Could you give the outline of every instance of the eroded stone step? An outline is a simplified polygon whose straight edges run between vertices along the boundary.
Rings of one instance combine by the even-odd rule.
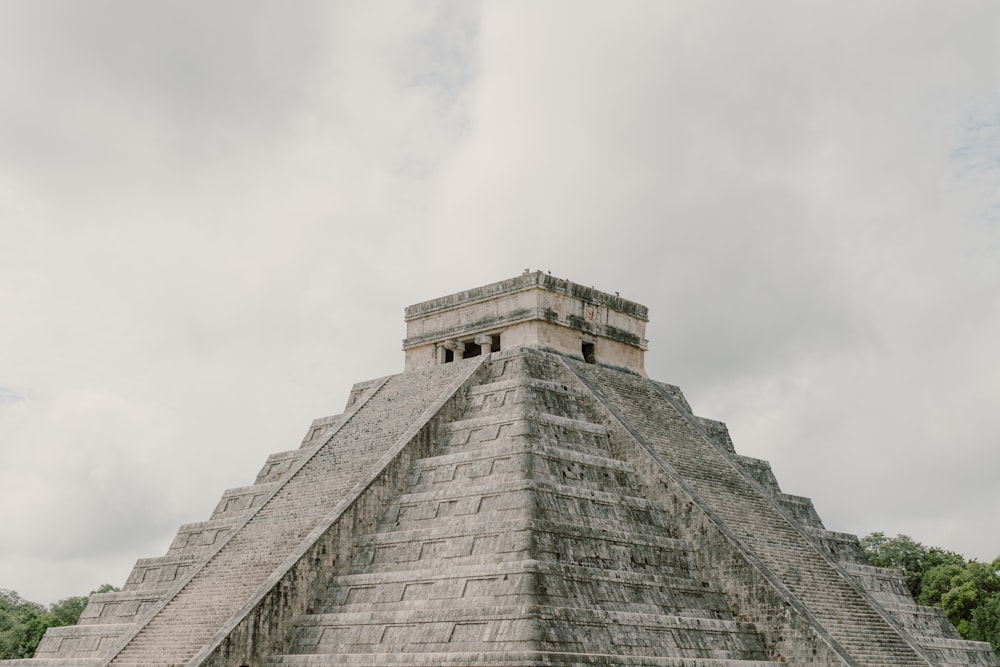
[[[618,523],[610,524],[582,521],[577,516],[549,516],[536,518],[526,515],[505,519],[485,520],[474,514],[449,516],[448,520],[432,525],[424,524],[417,526],[402,522],[380,525],[378,531],[362,536],[355,548],[360,548],[369,545],[384,545],[402,542],[422,542],[430,540],[457,540],[487,535],[497,535],[520,532],[535,532],[551,533],[575,540],[584,540],[596,543],[610,542],[626,546],[630,545],[686,551],[692,549],[688,543],[670,536],[668,529],[660,524],[662,513],[653,513],[649,520],[642,523]],[[640,513],[639,518],[647,518]]]
[[[531,499],[537,499],[540,510],[556,512],[562,515],[614,520],[618,517],[609,514],[605,517],[601,511],[595,511],[594,507],[604,508],[621,507],[645,512],[639,523],[646,523],[653,514],[661,511],[657,505],[641,496],[615,491],[603,491],[575,486],[564,479],[527,479],[514,477],[510,478],[485,479],[478,483],[446,485],[430,491],[418,491],[404,494],[392,505],[399,508],[397,515],[387,514],[384,521],[391,523],[489,511],[494,511],[494,505],[505,510],[531,506]],[[484,498],[498,499],[487,503],[488,508],[484,509]]]
[[[524,650],[530,647],[581,652],[612,645],[631,655],[662,655],[664,650],[683,657],[705,657],[727,653],[735,657],[763,659],[763,651],[753,627],[748,624],[727,620],[531,605],[441,609],[429,614],[424,611],[341,613],[315,615],[300,619],[294,651],[302,653],[391,653],[445,650]]]
[[[558,443],[562,446],[571,449],[579,447],[593,452],[608,452],[608,431],[606,426],[583,420],[571,419],[533,411],[522,411],[503,418],[494,415],[461,419],[451,423],[444,433],[442,444],[446,451],[456,451],[460,448],[469,449],[485,445],[504,438],[532,437]]]
[[[505,445],[422,460],[414,470],[411,493],[434,493],[448,486],[461,488],[469,485],[499,487],[516,484],[525,479],[562,483],[581,489],[592,490],[607,493],[637,496],[641,494],[634,474],[628,465],[614,459],[553,447],[537,447],[530,443],[510,442]]]
[[[564,652],[524,651],[507,651],[429,652],[400,654],[340,653],[336,654],[336,665],[344,667],[575,667],[787,667],[787,663],[755,660],[750,661],[714,658],[687,658],[656,656],[614,655],[595,653],[579,654]],[[267,661],[268,667],[328,667],[332,656],[323,654],[279,655]]]
[[[632,606],[643,606],[641,611],[713,618],[731,618],[730,611],[713,585],[695,580],[685,569],[658,568],[654,571],[625,571],[529,560],[508,563],[479,563],[467,565],[450,564],[447,568],[401,570],[343,575],[335,580],[323,609],[328,612],[381,608],[405,608],[424,604],[434,608],[460,604],[475,606],[462,600],[472,597],[494,596],[493,604],[546,604],[570,607],[594,605],[603,609],[626,611]]]
[[[221,518],[236,517],[236,521],[247,512],[252,511],[259,507],[262,503],[277,487],[278,482],[272,481],[228,489],[224,492],[212,515],[213,519]]]
[[[49,628],[36,649],[35,656],[39,658],[62,658],[87,659],[105,656],[113,644],[135,627],[130,624],[107,624],[65,626]]]
[[[199,561],[198,557],[190,553],[176,556],[168,556],[138,559],[123,588],[124,591],[138,591],[169,590],[183,579]]]

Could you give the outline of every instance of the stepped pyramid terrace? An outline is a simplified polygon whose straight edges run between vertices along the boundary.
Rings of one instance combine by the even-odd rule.
[[[723,423],[695,415],[678,387],[648,378],[644,370],[646,306],[536,271],[406,308],[405,372],[355,384],[342,413],[314,420],[299,447],[271,455],[250,485],[225,491],[207,519],[181,526],[166,555],[138,559],[121,592],[94,595],[76,626],[49,629],[33,660],[7,661],[3,666],[451,667],[578,666],[694,667],[999,665],[989,644],[961,640],[939,609],[915,605],[898,573],[869,565],[855,536],[826,530],[808,498],[783,493],[766,462],[737,454]]]

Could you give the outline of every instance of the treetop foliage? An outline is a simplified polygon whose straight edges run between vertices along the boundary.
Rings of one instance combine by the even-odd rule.
[[[76,596],[63,599],[47,607],[40,604],[22,599],[15,591],[0,588],[0,659],[31,658],[47,628],[52,627],[70,625],[76,623],[89,600],[89,596]],[[105,584],[90,594],[118,591],[115,587]]]
[[[959,554],[936,547],[928,547],[903,534],[890,539],[884,533],[875,532],[859,540],[872,565],[900,570],[915,600],[920,604],[941,608],[964,639],[990,642],[996,652],[1000,653],[1000,556],[989,563],[982,563],[976,560],[967,560]]]
[[[962,565],[967,561],[959,554],[936,547],[927,547],[905,535],[901,535],[891,538],[880,532],[874,532],[860,539],[861,545],[872,564],[876,566],[897,569],[902,571],[908,587],[914,598],[918,598],[924,573],[935,567],[950,564]]]

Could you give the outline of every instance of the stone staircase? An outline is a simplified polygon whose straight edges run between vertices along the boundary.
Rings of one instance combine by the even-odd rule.
[[[943,665],[983,667],[996,665],[997,659],[992,647],[985,642],[963,640],[940,608],[916,605],[899,571],[871,566],[856,535],[827,531],[809,499],[782,493],[768,463],[760,460],[734,454],[734,459],[744,471],[760,485],[804,531],[819,549],[833,560],[867,592],[889,616],[909,633],[923,649]]]
[[[842,570],[819,550],[794,522],[796,517],[809,520],[814,513],[799,498],[787,497],[776,502],[735,463],[730,455],[660,387],[638,376],[568,361],[574,372],[601,395],[606,405],[663,461],[667,463],[724,524],[733,535],[777,577],[845,652],[861,665],[929,665],[927,654],[901,633],[896,625],[872,606],[870,597]]]
[[[720,592],[697,575],[688,543],[671,537],[671,519],[664,509],[641,497],[632,465],[611,455],[607,427],[594,421],[595,413],[583,391],[566,386],[558,361],[523,353],[493,355],[487,381],[467,391],[466,412],[439,433],[438,451],[412,465],[410,486],[391,505],[372,531],[359,537],[350,567],[335,579],[320,610],[300,617],[287,652],[268,661],[270,667],[318,665],[685,665],[689,667],[772,666],[752,625],[735,620]]]
[[[398,437],[469,368],[454,366],[431,369],[425,372],[395,376],[370,389],[338,425],[337,419],[314,422],[301,449],[270,456],[253,487],[227,492],[216,511],[213,525],[182,530],[171,551],[202,550],[185,562],[187,568],[199,564],[188,578],[152,611],[152,615],[117,648],[109,665],[178,665],[187,663],[264,582],[369,469],[381,450],[393,445]],[[142,564],[142,582],[132,582],[140,588],[152,567],[162,568],[170,559],[182,557],[168,553],[165,560]],[[207,530],[216,532],[213,542],[201,537]],[[174,578],[181,578],[183,571],[179,569]],[[97,601],[106,604],[115,598]]]
[[[991,645],[986,642],[970,641],[962,639],[941,608],[917,605],[912,598],[901,573],[895,570],[872,566],[866,562],[842,562],[841,566],[930,654],[935,657],[939,664],[984,667],[997,665],[997,659]]]
[[[226,490],[209,519],[203,522],[181,525],[165,556],[139,559],[120,591],[92,595],[76,625],[50,628],[37,648],[33,664],[38,665],[38,660],[72,661],[88,660],[98,663],[125,637],[136,631],[189,572],[203,564],[212,553],[214,545],[222,542],[230,531],[248,518],[280,485],[281,481],[298,461],[312,453],[336,427],[342,415],[314,419],[298,449],[270,455],[258,475],[253,485]],[[360,395],[371,386],[371,382],[358,384],[351,396]]]

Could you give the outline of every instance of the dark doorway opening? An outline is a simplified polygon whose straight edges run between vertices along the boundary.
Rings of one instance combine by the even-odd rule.
[[[582,355],[585,361],[590,364],[596,364],[595,343],[591,343],[583,342],[582,345]]]
[[[450,363],[454,361],[454,352],[450,349],[446,349],[445,352],[444,363]]]
[[[501,347],[500,338],[500,334],[496,334],[491,336],[491,347],[490,352],[496,352],[500,351]]]
[[[463,354],[463,358],[471,358],[479,356],[482,354],[482,349],[480,345],[474,342],[466,342],[465,345],[465,349]]]

